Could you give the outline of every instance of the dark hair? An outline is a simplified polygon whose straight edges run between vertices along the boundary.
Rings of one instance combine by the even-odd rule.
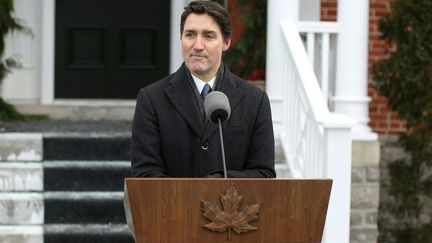
[[[184,12],[182,13],[181,18],[180,34],[183,35],[184,26],[186,19],[189,15],[193,13],[198,14],[207,14],[211,16],[216,21],[220,28],[224,39],[226,41],[232,37],[232,27],[231,23],[230,16],[226,9],[219,4],[215,2],[211,1],[197,0],[199,1],[192,1],[189,5],[184,8]]]

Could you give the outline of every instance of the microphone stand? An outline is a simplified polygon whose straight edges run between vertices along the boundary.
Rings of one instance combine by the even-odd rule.
[[[222,158],[224,174],[224,178],[228,178],[227,175],[226,163],[225,158],[224,146],[223,139],[222,129],[221,120],[222,119],[218,118],[219,131],[220,137],[221,148],[222,154]]]

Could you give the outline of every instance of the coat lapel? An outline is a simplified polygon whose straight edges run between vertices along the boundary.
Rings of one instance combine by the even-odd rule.
[[[203,130],[204,130],[203,117],[196,100],[196,96],[187,79],[188,78],[181,67],[172,77],[170,84],[170,86],[166,88],[165,92],[168,97],[182,116],[190,126],[197,135],[202,136]]]
[[[234,77],[226,67],[224,77],[221,83],[219,91],[223,92],[228,98],[231,108],[231,113],[235,112],[235,110],[237,106],[241,100],[243,96],[243,89],[242,91],[241,86],[239,83],[235,82]],[[218,124],[209,121],[207,124],[204,135],[204,139],[206,139],[212,135],[212,134],[218,130]]]

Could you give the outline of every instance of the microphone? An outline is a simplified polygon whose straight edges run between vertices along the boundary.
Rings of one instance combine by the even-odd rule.
[[[231,112],[229,101],[226,95],[219,91],[214,91],[209,93],[206,97],[204,101],[204,107],[207,119],[215,123],[218,123],[219,127],[220,140],[221,146],[222,158],[224,174],[224,178],[227,178],[227,173],[225,157],[223,138],[222,130],[222,126],[221,124],[229,119]]]
[[[214,91],[209,93],[206,97],[204,101],[204,106],[206,115],[208,120],[215,122],[213,123],[218,123],[218,119],[220,119],[222,123],[229,119],[231,111],[230,105],[227,96],[223,93],[219,91]]]

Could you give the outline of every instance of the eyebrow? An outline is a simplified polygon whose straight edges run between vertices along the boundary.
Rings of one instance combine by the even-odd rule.
[[[212,30],[203,30],[203,32],[202,30],[203,34],[212,34],[216,35],[217,33],[216,31]],[[185,28],[184,33],[196,33],[199,31],[192,29],[186,29]]]
[[[212,34],[216,35],[218,33],[216,31],[210,30],[204,30],[203,33],[206,34]]]

